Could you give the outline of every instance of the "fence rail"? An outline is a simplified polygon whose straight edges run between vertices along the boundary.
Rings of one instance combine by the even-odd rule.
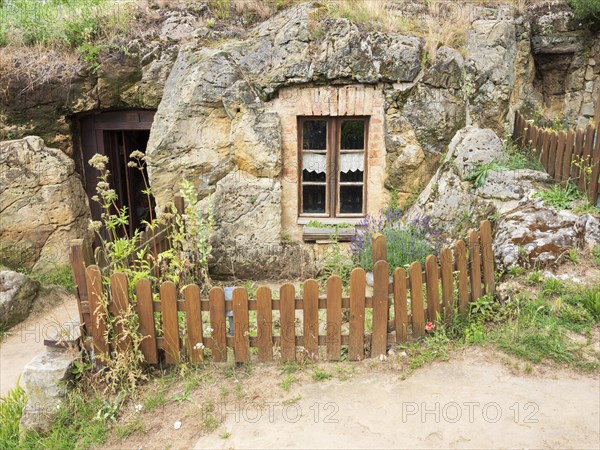
[[[590,202],[596,203],[599,191],[600,161],[600,141],[596,127],[590,125],[584,129],[564,131],[557,131],[541,128],[527,121],[521,113],[516,111],[513,139],[522,146],[528,146],[536,151],[540,156],[540,160],[547,173],[558,181],[573,181],[583,193],[587,193]],[[583,172],[573,161],[578,160],[583,163]],[[592,167],[591,176],[585,176],[585,170]]]
[[[449,320],[456,310],[461,314],[467,313],[469,302],[495,292],[491,226],[488,221],[482,221],[479,232],[471,230],[468,235],[468,244],[463,240],[441,250],[438,257],[431,255],[427,257],[423,268],[419,262],[413,262],[407,271],[403,268],[395,268],[390,281],[385,238],[378,234],[373,241],[374,278],[372,294],[367,296],[366,272],[361,268],[354,268],[350,278],[349,295],[344,295],[342,281],[338,276],[329,277],[322,290],[315,279],[306,280],[299,294],[291,282],[281,285],[277,299],[269,287],[260,287],[252,300],[245,288],[234,288],[231,300],[226,300],[224,289],[215,287],[204,297],[198,285],[188,285],[179,293],[173,283],[165,282],[158,286],[158,296],[154,295],[155,287],[150,280],[142,279],[135,286],[134,298],[130,298],[127,277],[121,273],[112,273],[109,283],[104,284],[100,268],[95,265],[86,266],[81,240],[71,245],[73,273],[79,295],[79,309],[96,354],[106,357],[112,352],[126,349],[131,343],[117,326],[111,333],[106,333],[110,317],[116,323],[131,302],[139,317],[139,331],[143,337],[140,347],[148,364],[175,364],[185,357],[196,364],[203,360],[203,345],[210,349],[214,362],[226,361],[231,347],[236,362],[249,362],[254,347],[259,361],[272,361],[276,352],[285,361],[296,360],[300,350],[306,358],[340,360],[345,351],[349,360],[360,360],[368,356],[386,354],[386,346],[425,336],[427,321]],[[227,329],[227,311],[233,311],[233,335]]]

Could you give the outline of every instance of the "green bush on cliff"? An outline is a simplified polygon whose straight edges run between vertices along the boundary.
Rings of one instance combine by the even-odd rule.
[[[596,0],[569,0],[568,2],[572,9],[577,19],[588,22],[592,27],[596,29],[600,28],[600,1]]]

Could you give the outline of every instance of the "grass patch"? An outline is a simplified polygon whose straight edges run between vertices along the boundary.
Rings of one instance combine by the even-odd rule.
[[[23,412],[27,399],[25,391],[17,381],[17,386],[8,392],[5,396],[0,398],[0,422],[3,426],[0,426],[0,445],[3,450],[10,450],[19,448],[19,422]]]
[[[317,367],[316,367],[312,375],[312,379],[315,381],[324,381],[332,378],[332,374],[321,369]]]
[[[541,198],[543,202],[547,205],[555,208],[561,210],[565,209],[569,210],[573,208],[573,202],[581,199],[581,194],[577,187],[572,182],[568,182],[564,187],[558,183],[547,189],[534,194],[533,196],[537,198]]]

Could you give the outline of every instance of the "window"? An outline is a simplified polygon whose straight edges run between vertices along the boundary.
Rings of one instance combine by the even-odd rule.
[[[368,119],[358,117],[307,117],[299,119],[298,127],[299,133],[299,164],[300,176],[299,195],[300,215],[320,217],[359,217],[365,214],[366,147]]]

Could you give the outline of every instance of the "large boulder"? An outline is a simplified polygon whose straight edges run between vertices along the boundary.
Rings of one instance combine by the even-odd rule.
[[[504,269],[525,263],[534,263],[539,267],[555,263],[570,249],[596,245],[600,242],[600,221],[592,215],[579,216],[569,211],[559,211],[544,205],[542,201],[538,199],[528,202],[514,211],[500,218],[496,226],[494,242],[494,252],[497,266]]]
[[[302,246],[281,241],[281,184],[277,179],[259,178],[250,173],[239,170],[228,174],[217,183],[213,199],[215,206],[215,231],[211,267],[211,273],[217,277],[233,275],[242,278],[256,279],[266,275],[272,278],[282,278],[310,273],[313,259]]]
[[[476,224],[481,220],[496,214],[504,214],[514,209],[542,187],[551,182],[551,178],[546,173],[530,170],[503,170],[498,168],[489,170],[482,185],[476,188],[473,182],[467,180],[472,171],[478,166],[501,160],[504,154],[501,141],[492,130],[468,127],[459,131],[450,143],[445,160],[410,210],[409,216],[426,215],[433,226],[450,234]]]
[[[23,139],[0,142],[0,263],[10,267],[21,267],[41,269],[48,265],[68,263],[68,240],[86,236],[89,221],[88,202],[80,177],[76,172],[74,161],[59,150],[46,147],[42,139],[32,136]]]
[[[0,327],[5,328],[9,328],[17,324],[27,318],[39,289],[39,283],[30,279],[21,273],[3,269],[0,273]]]

